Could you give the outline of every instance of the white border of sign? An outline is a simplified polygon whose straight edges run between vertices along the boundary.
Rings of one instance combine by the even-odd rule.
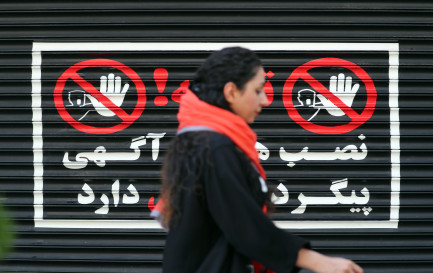
[[[275,221],[276,226],[286,229],[319,229],[376,228],[398,228],[400,201],[400,134],[398,92],[399,43],[393,43],[126,43],[122,42],[116,43],[89,43],[85,42],[79,43],[64,43],[34,42],[32,53],[32,84],[33,134],[34,168],[34,220],[36,228],[72,228],[137,229],[161,229],[160,225],[155,220],[91,220],[43,219],[43,152],[41,94],[42,85],[41,78],[42,52],[51,51],[93,51],[97,52],[104,51],[213,51],[232,46],[242,46],[255,51],[389,51],[389,94],[390,120],[391,161],[391,194],[390,219],[378,221]]]

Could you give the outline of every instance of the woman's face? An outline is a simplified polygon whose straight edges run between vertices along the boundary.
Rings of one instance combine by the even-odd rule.
[[[268,101],[264,88],[265,81],[264,70],[261,66],[257,71],[256,75],[243,86],[245,87],[241,90],[239,89],[233,83],[233,93],[228,101],[232,111],[244,119],[249,124],[253,123],[255,119],[259,114],[264,106],[267,105]]]

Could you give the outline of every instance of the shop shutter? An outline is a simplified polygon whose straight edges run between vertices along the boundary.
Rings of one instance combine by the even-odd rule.
[[[237,1],[27,1],[0,3],[0,174],[3,205],[13,220],[16,237],[12,251],[5,256],[0,268],[4,272],[161,272],[165,233],[148,215],[158,197],[161,165],[169,142],[176,133],[178,99],[197,68],[212,51],[223,46],[237,44],[252,48],[262,59],[266,74],[266,87],[271,103],[253,125],[258,137],[260,155],[271,186],[275,189],[277,206],[272,218],[280,227],[311,240],[313,248],[325,254],[353,259],[369,273],[431,273],[433,266],[433,140],[433,30],[433,5],[427,1],[396,2],[376,1],[267,1],[263,2]],[[129,85],[123,102],[107,110],[97,93],[101,83],[101,76],[121,76],[121,86]],[[328,89],[332,76],[352,77],[351,90],[354,95],[329,95],[320,85]],[[349,107],[341,107],[339,99]]]

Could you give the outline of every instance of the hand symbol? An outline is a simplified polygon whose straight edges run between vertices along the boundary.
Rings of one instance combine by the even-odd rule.
[[[120,107],[124,100],[126,93],[129,89],[129,85],[130,84],[126,83],[121,90],[121,76],[115,76],[111,72],[108,76],[100,76],[100,92],[110,100],[117,106]],[[98,113],[103,116],[110,117],[116,114],[107,108],[100,102],[90,94],[86,94],[86,95],[92,103]]]
[[[352,107],[353,101],[360,86],[357,82],[352,87],[352,77],[348,76],[346,78],[344,74],[340,73],[337,81],[337,76],[331,76],[330,81],[329,87],[329,91],[339,98],[343,103],[347,105],[347,107]],[[345,115],[345,113],[324,96],[318,93],[317,98],[319,98],[325,109],[330,115],[337,116],[341,116]]]

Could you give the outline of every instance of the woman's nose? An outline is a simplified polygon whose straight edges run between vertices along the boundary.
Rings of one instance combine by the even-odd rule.
[[[260,101],[260,105],[263,106],[267,105],[269,101],[268,100],[267,96],[265,92],[262,92],[261,94]]]

